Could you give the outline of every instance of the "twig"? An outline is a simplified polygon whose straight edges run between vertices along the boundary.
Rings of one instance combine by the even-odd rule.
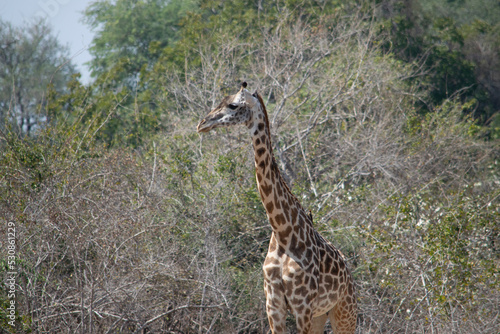
[[[156,166],[157,155],[156,154],[156,145],[154,141],[153,140],[154,156],[154,161],[152,175],[150,185],[147,193],[148,195],[151,191],[154,181]]]
[[[302,155],[304,160],[304,164],[308,175],[309,181],[311,185],[311,188],[316,198],[318,197],[318,196],[311,174],[307,165],[307,161],[302,142],[299,130],[296,121],[296,125],[297,135],[298,140]]]

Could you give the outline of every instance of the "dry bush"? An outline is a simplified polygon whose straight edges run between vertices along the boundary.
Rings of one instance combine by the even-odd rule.
[[[44,162],[40,162],[38,170],[28,167],[19,152],[22,145],[25,154],[36,155],[37,142],[19,142],[8,148],[10,162],[2,167],[2,209],[4,220],[16,222],[18,246],[18,311],[26,320],[25,329],[30,328],[37,332],[96,333],[119,332],[192,332],[221,331],[234,332],[234,328],[255,326],[235,312],[235,304],[240,303],[251,309],[247,296],[233,293],[231,287],[256,277],[241,276],[239,283],[231,281],[233,269],[226,263],[233,258],[220,237],[221,229],[216,225],[215,207],[211,212],[199,205],[204,195],[193,195],[193,179],[184,167],[188,160],[170,145],[163,147],[164,155],[158,153],[158,148],[152,147],[151,156],[141,156],[125,150],[95,151],[80,160],[65,160],[62,155],[46,153]],[[250,285],[243,290],[251,294],[254,285]],[[233,319],[238,316],[240,321],[234,324]],[[7,324],[3,330],[13,330]],[[214,207],[222,204],[213,200]],[[41,178],[36,177],[43,171]]]
[[[168,183],[149,166],[139,166],[138,157],[118,151],[95,159],[86,159],[53,171],[54,176],[39,185],[37,190],[28,195],[26,208],[21,213],[12,208],[8,219],[17,222],[19,246],[18,253],[22,271],[19,275],[19,295],[23,309],[32,319],[32,326],[39,332],[109,332],[118,331],[133,332],[143,328],[151,330],[197,328],[221,316],[228,307],[226,298],[228,281],[214,271],[213,264],[216,260],[208,251],[217,250],[217,240],[212,237],[206,251],[198,241],[189,247],[179,241],[182,231],[178,228],[179,221],[168,202]],[[26,174],[18,173],[16,187],[32,182]],[[186,238],[197,240],[205,231],[201,230]],[[204,311],[198,317],[188,316],[193,310]]]

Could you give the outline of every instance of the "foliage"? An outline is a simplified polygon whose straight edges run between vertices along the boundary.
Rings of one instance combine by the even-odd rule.
[[[375,247],[375,251],[367,261],[366,274],[379,282],[378,288],[384,308],[390,310],[387,314],[393,324],[382,325],[384,329],[392,331],[398,327],[414,332],[437,330],[449,331],[458,329],[482,332],[494,332],[497,326],[487,321],[498,302],[498,295],[490,293],[500,289],[498,282],[499,270],[498,243],[500,239],[498,222],[500,218],[499,201],[499,191],[484,185],[475,186],[466,186],[457,193],[450,193],[443,189],[444,201],[434,196],[428,187],[416,190],[409,196],[394,196],[384,208],[386,215],[383,220],[364,230],[368,247]],[[453,318],[453,324],[450,328],[442,323]]]
[[[132,92],[127,87],[117,91],[111,88],[117,79],[111,74],[97,80],[88,86],[82,85],[75,76],[68,84],[67,91],[63,95],[51,90],[48,99],[48,111],[52,118],[52,125],[65,127],[71,125],[75,127],[71,131],[76,136],[81,136],[81,144],[86,144],[85,137],[90,136],[109,147],[137,147],[141,145],[144,139],[154,134],[163,128],[162,122],[164,117],[161,109],[150,99],[151,91],[139,92]]]
[[[198,0],[175,0],[171,1],[159,0],[148,0],[144,1],[130,0],[117,0],[115,1],[97,1],[91,4],[85,12],[85,20],[97,33],[92,43],[90,52],[93,57],[90,63],[93,77],[97,77],[115,69],[120,73],[117,87],[124,84],[135,88],[140,72],[152,66],[163,48],[175,42],[178,38],[179,21],[187,12],[196,8]]]
[[[20,135],[31,135],[37,130],[43,127],[50,120],[46,110],[47,96],[47,87],[50,85],[54,91],[60,93],[64,91],[66,85],[74,71],[67,54],[67,49],[58,42],[47,23],[41,20],[21,27],[14,27],[9,23],[0,19],[0,130],[4,130],[8,127]]]
[[[386,49],[405,61],[420,63],[424,70],[424,85],[430,92],[431,102],[438,105],[448,98],[459,96],[465,101],[475,101],[476,107],[472,114],[484,124],[488,124],[497,117],[500,108],[499,83],[500,63],[499,34],[498,5],[487,0],[473,1],[442,1],[438,0],[426,1],[390,1],[381,1],[378,13],[380,31],[389,35],[389,39],[384,41]],[[497,136],[495,129],[492,136]]]

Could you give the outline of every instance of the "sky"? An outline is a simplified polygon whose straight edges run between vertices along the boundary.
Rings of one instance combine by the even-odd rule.
[[[15,26],[21,26],[26,22],[31,22],[34,18],[41,17],[46,18],[48,23],[52,26],[54,34],[62,45],[68,45],[70,52],[70,56],[78,71],[82,74],[81,81],[86,84],[91,81],[89,70],[85,63],[90,61],[91,57],[88,51],[93,35],[89,27],[82,22],[83,12],[87,6],[96,0],[0,0],[0,17],[5,21],[11,22]]]

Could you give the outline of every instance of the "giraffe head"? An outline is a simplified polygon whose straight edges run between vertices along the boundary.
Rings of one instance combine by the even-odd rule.
[[[239,124],[247,124],[251,121],[254,109],[259,107],[260,103],[261,103],[257,93],[252,94],[246,89],[247,83],[243,81],[240,91],[234,95],[226,96],[218,106],[214,109],[198,124],[197,129],[198,132],[207,132],[215,128],[229,126]]]

